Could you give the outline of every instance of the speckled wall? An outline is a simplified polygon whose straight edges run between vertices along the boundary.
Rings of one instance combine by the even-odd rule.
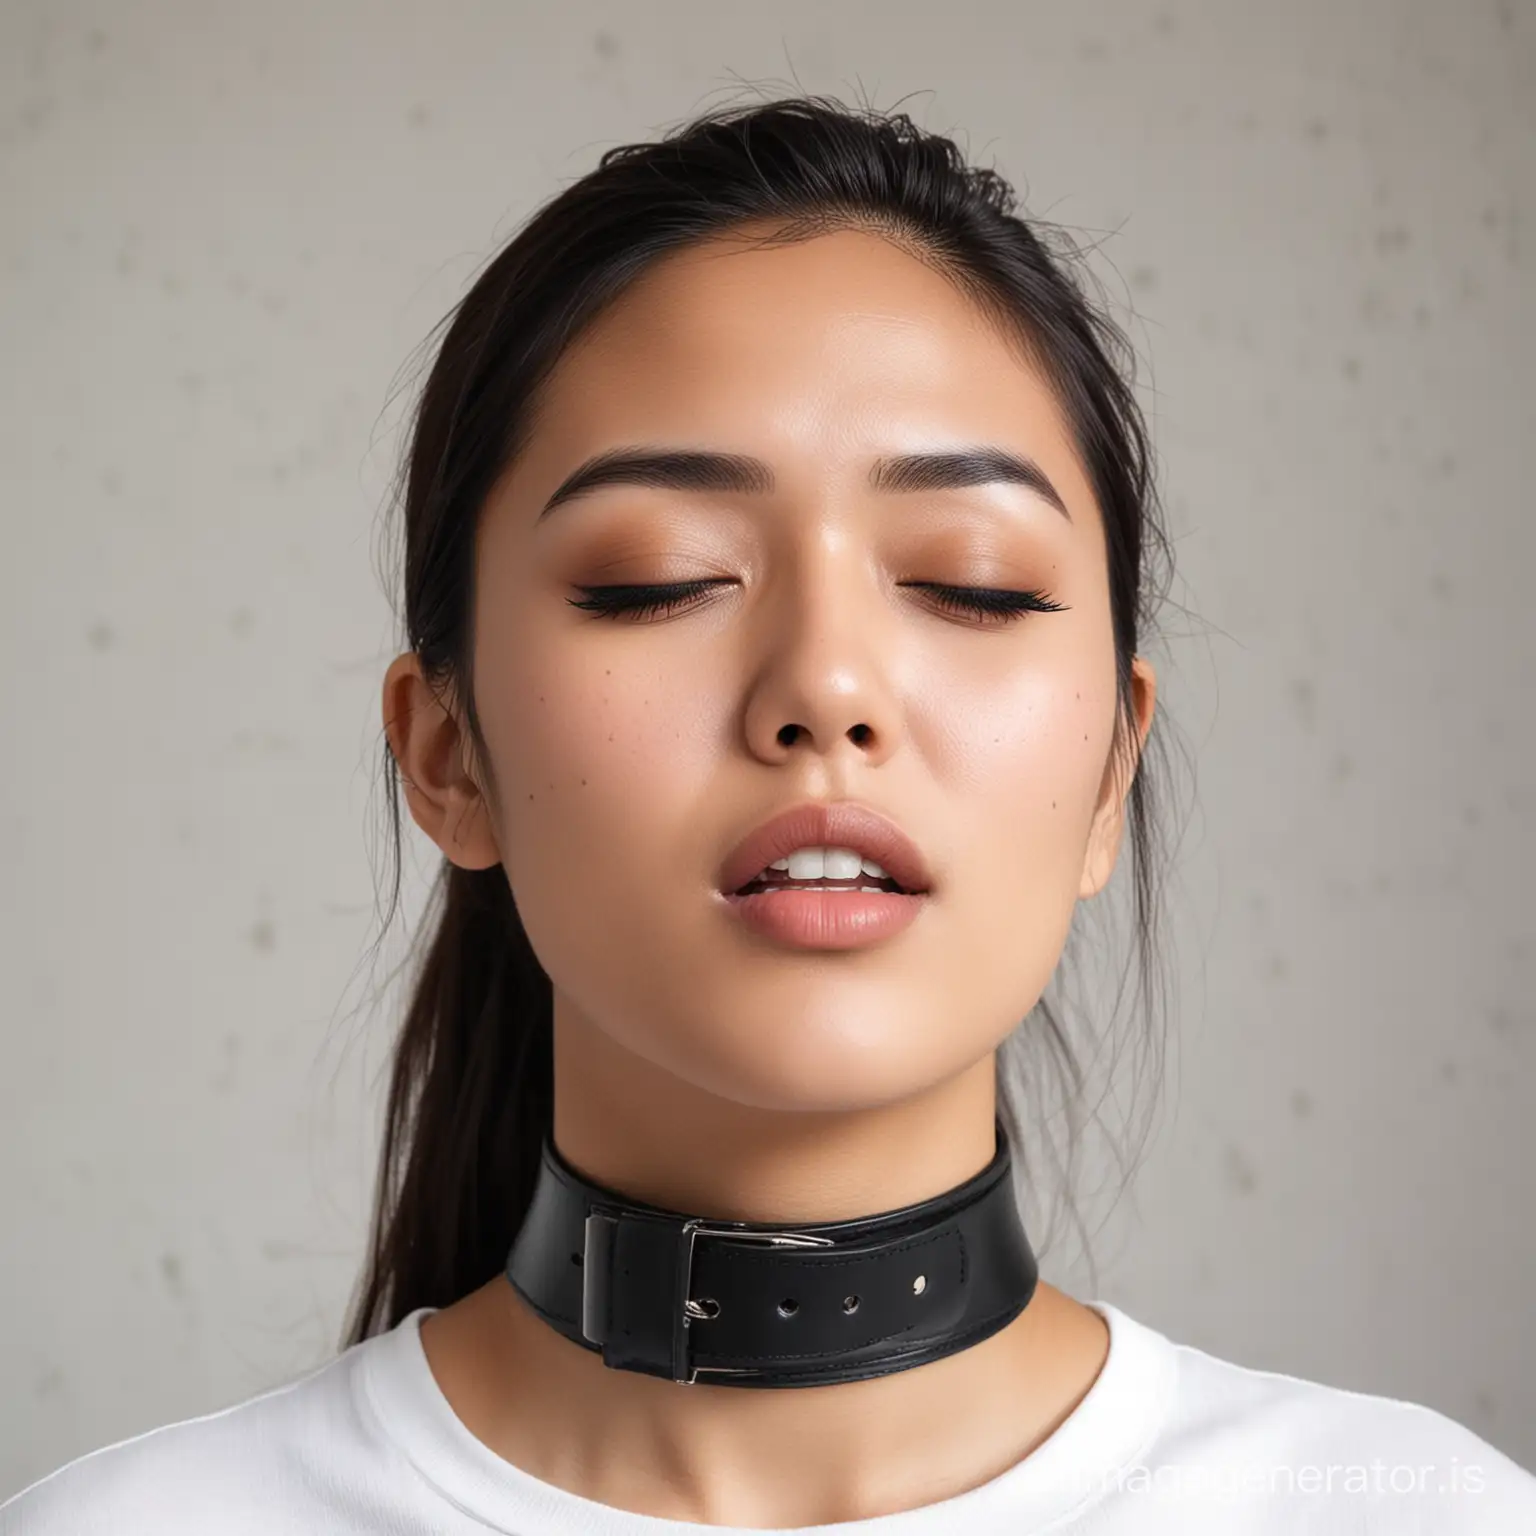
[[[1019,183],[1032,210],[1078,233],[1137,345],[1181,572],[1154,656],[1189,771],[1168,930],[1177,989],[1158,1128],[1131,1193],[1102,1209],[1091,1282],[1065,1248],[1045,1266],[1057,1283],[1104,1294],[1177,1338],[1246,1363],[1433,1404],[1527,1464],[1536,1462],[1536,947],[1533,943],[1533,517],[1529,460],[1536,414],[1536,7],[1521,0],[1306,0],[1223,3],[532,4],[11,0],[0,11],[0,460],[5,734],[0,992],[0,1495],[97,1444],[231,1402],[325,1357],[359,1265],[397,960],[430,863],[419,833],[405,916],[377,953],[379,686],[394,630],[379,572],[381,513],[418,342],[530,208],[623,140],[645,136],[753,80],[902,104]]]

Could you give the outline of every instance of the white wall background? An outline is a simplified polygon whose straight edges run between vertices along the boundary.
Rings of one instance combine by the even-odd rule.
[[[1533,938],[1532,439],[1536,407],[1536,7],[1526,0],[1223,0],[615,4],[6,0],[0,8],[0,718],[0,1496],[109,1439],[226,1404],[310,1366],[332,1349],[359,1260],[391,1006],[369,992],[379,685],[394,631],[373,555],[402,405],[387,406],[397,369],[521,217],[616,143],[650,135],[750,79],[903,105],[1021,184],[1031,209],[1101,242],[1094,266],[1132,308],[1182,572],[1160,697],[1195,754],[1197,802],[1175,892],[1179,1032],[1158,1142],[1100,1240],[1100,1292],[1178,1338],[1242,1362],[1429,1403],[1536,1465],[1536,942]]]

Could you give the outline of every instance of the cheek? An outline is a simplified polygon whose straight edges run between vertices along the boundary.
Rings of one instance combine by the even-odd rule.
[[[509,869],[530,879],[580,866],[601,871],[607,880],[630,882],[678,865],[688,840],[689,807],[697,807],[711,773],[718,771],[714,692],[674,649],[663,659],[661,650],[580,629],[552,643],[548,635],[519,633],[515,619],[490,627],[477,658],[477,700],[503,797],[502,837]]]
[[[1038,851],[1059,846],[1082,848],[1097,800],[1110,737],[1112,695],[1095,680],[1070,673],[1031,672],[1012,690],[1005,707],[997,709],[966,748],[974,765],[973,804],[984,810],[999,834],[1009,834],[1014,845]]]
[[[1114,658],[1093,624],[1072,626],[1060,621],[1045,644],[991,672],[966,679],[954,668],[932,681],[939,701],[926,714],[935,737],[928,754],[948,802],[979,839],[996,838],[999,844],[1034,861],[1074,849],[1081,858],[1114,728]]]
[[[984,692],[950,688],[942,719],[946,739],[936,759],[946,780],[941,791],[953,809],[952,863],[957,877],[948,894],[945,931],[950,975],[985,977],[1001,1012],[1011,1018],[1018,1000],[1038,998],[1056,967],[1078,903],[1087,845],[1114,728],[1113,657],[1086,646],[1050,660],[1038,655],[1006,680],[993,679]]]
[[[673,648],[664,668],[636,637],[581,634],[554,645],[505,634],[477,665],[477,701],[502,794],[501,847],[524,931],[541,965],[570,1004],[650,1060],[662,1060],[681,1077],[699,1073],[725,1043],[718,1039],[718,992],[700,1009],[700,973],[720,954],[719,933],[705,926],[707,875],[716,850],[701,847],[700,810],[718,788],[728,706],[721,689]]]

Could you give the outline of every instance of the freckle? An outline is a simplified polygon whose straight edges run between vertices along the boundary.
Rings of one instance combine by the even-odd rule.
[[[584,788],[587,784],[587,780],[583,778],[580,782]]]

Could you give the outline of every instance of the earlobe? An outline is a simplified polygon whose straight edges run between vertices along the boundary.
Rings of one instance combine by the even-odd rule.
[[[383,689],[383,723],[412,819],[454,865],[467,869],[485,869],[502,861],[483,793],[462,762],[462,731],[457,719],[423,677],[418,658],[411,652],[396,658],[387,671]]]
[[[1135,778],[1152,722],[1156,692],[1156,677],[1152,664],[1138,655],[1133,661],[1133,700],[1137,734],[1134,757],[1127,772],[1122,772],[1118,748],[1112,748],[1101,785],[1100,798],[1088,839],[1079,899],[1086,899],[1097,894],[1107,885],[1118,860],[1124,830],[1125,802]]]
[[[426,790],[419,785],[404,780],[408,805],[417,824],[438,846],[451,863],[463,869],[474,870],[489,868],[502,861],[487,815],[484,799],[472,788],[467,792],[456,785],[445,793]]]
[[[1086,899],[1098,894],[1108,882],[1117,860],[1124,818],[1118,805],[1111,806],[1106,804],[1095,817],[1090,832],[1078,899]]]

